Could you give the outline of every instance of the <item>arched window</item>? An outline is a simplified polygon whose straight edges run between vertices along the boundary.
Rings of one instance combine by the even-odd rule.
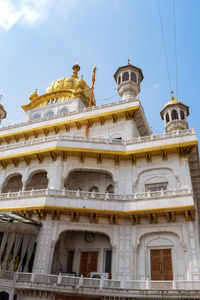
[[[172,110],[171,117],[172,115],[172,120],[180,119],[178,117],[178,115],[177,110]]]
[[[169,121],[169,114],[167,112],[166,117],[166,123],[170,122]]]
[[[20,174],[15,174],[17,175],[12,175],[8,178],[3,185],[2,192],[3,193],[13,192],[17,192],[21,190],[22,188],[22,175]]]
[[[30,177],[28,180],[26,187],[26,190],[39,189],[46,189],[48,187],[48,183],[47,172],[45,171],[40,171],[36,173],[31,176]]]
[[[107,193],[114,193],[114,188],[112,184],[109,184],[106,190]]]
[[[122,83],[121,82],[121,76],[119,76],[118,79],[118,84]]]
[[[124,72],[122,76],[122,81],[125,82],[123,81],[128,81],[129,79],[129,73],[128,72]]]
[[[113,178],[111,174],[106,171],[102,170],[90,170],[76,169],[69,172],[69,173],[64,184],[65,189],[68,190],[77,190],[78,188],[83,191],[86,191],[93,190],[94,186],[98,187],[98,191],[103,193],[108,185],[111,184],[114,186]],[[102,186],[102,182],[104,182],[104,187]]]
[[[67,107],[63,107],[63,109],[62,107],[59,113],[60,115],[64,115],[68,113],[68,108]]]
[[[136,74],[133,72],[131,72],[131,81],[136,82],[137,82]]]
[[[52,118],[54,115],[53,111],[48,111],[45,116],[47,118]]]
[[[38,113],[37,113],[32,116],[32,120],[36,120],[41,118],[40,114]]]
[[[91,188],[90,186],[89,192],[98,192],[99,191],[98,187],[94,186],[92,186]]]
[[[185,114],[183,110],[180,110],[181,121],[182,120],[186,119],[185,118]]]

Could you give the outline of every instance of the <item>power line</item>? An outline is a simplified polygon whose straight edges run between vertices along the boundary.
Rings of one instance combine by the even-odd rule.
[[[165,57],[167,70],[168,78],[170,90],[172,90],[170,76],[169,67],[167,55],[166,46],[165,36],[164,32],[164,28],[162,20],[160,5],[160,4],[159,0],[157,1],[158,5],[159,14],[161,26],[161,31],[163,40],[164,48]]]
[[[175,12],[175,1],[173,0],[173,11],[174,27],[174,34],[175,50],[175,57],[176,73],[176,87],[177,99],[178,97],[178,69],[177,54],[177,44],[176,31],[176,27]]]

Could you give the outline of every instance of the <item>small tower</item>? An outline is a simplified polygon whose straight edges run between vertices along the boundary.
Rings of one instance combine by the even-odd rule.
[[[140,91],[140,84],[144,77],[141,69],[136,67],[136,66],[131,65],[129,59],[128,61],[128,65],[123,66],[118,68],[114,75],[114,78],[117,84],[117,89],[119,94],[122,98],[122,100],[125,100],[138,95]]]
[[[2,119],[6,118],[7,113],[6,110],[5,110],[3,105],[1,103],[0,105],[0,124],[1,124]],[[0,101],[2,97],[2,96],[1,94],[0,97]]]
[[[161,117],[163,121],[164,119],[166,132],[170,132],[178,130],[184,130],[188,128],[188,124],[187,117],[189,114],[189,107],[184,104],[179,100],[175,99],[173,95],[173,90],[172,92],[172,96],[171,100],[166,103],[160,114],[161,114]]]

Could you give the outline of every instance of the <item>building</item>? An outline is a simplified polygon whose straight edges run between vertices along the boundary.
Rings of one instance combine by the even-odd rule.
[[[30,102],[23,106],[26,122],[1,128],[0,165],[1,170],[0,183],[1,190],[0,213],[0,299],[57,299],[89,300],[111,299],[200,299],[200,263],[198,213],[200,200],[199,195],[199,173],[197,139],[194,129],[188,129],[189,107],[172,96],[161,112],[161,116],[164,121],[166,132],[161,134],[151,133],[138,96],[143,78],[142,70],[128,63],[128,65],[118,68],[114,76],[121,100],[96,107],[94,95],[90,106],[90,88],[82,78],[78,78],[79,64],[74,64],[72,76],[53,81],[43,95],[38,95],[36,90],[30,97]],[[86,127],[90,129],[86,138]]]

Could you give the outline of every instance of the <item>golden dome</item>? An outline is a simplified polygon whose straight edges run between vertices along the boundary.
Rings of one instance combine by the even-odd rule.
[[[73,69],[73,73],[71,76],[63,78],[61,78],[57,80],[52,82],[48,87],[46,91],[46,93],[47,93],[60,90],[74,90],[76,89],[76,85],[80,80],[78,77],[78,73],[80,69],[80,67],[77,62],[72,68]],[[83,80],[84,84],[82,84],[82,89],[86,88],[86,84]]]
[[[170,101],[169,101],[165,104],[164,108],[168,106],[168,105],[179,104],[177,103],[184,104],[179,100],[174,98],[173,93],[173,91],[171,91],[172,96]]]
[[[169,105],[178,104],[176,103],[181,103],[182,105],[182,102],[180,100],[176,99],[175,100],[173,96],[173,99],[172,99],[165,104],[164,108]]]
[[[38,97],[37,90],[32,94],[30,96],[30,103],[26,105],[21,106],[25,111],[39,107],[47,105],[47,101],[49,101],[55,98],[57,98],[61,97],[63,102],[64,101],[79,98],[84,102],[85,106],[89,106],[90,97],[90,93],[91,89],[83,79],[82,77],[78,79],[78,72],[80,71],[80,67],[78,63],[77,63],[71,68],[73,69],[73,73],[71,76],[63,78],[58,79],[50,84],[44,94],[43,94],[39,96]],[[93,94],[93,98],[92,102],[94,106],[96,103],[94,95]]]

